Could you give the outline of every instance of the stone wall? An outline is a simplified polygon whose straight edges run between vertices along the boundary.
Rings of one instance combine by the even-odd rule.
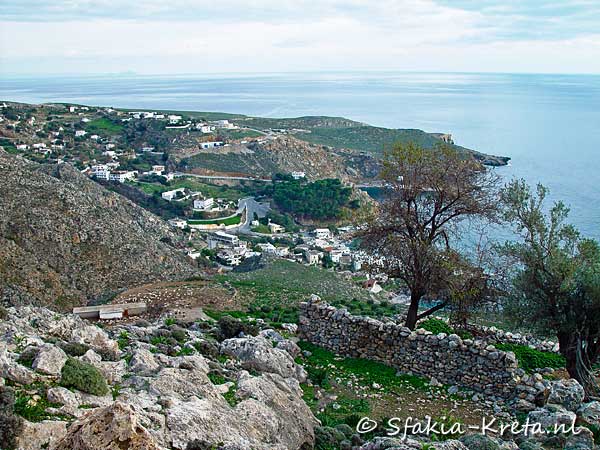
[[[457,335],[433,334],[420,328],[414,331],[393,322],[385,322],[362,316],[353,316],[344,309],[337,309],[315,298],[300,305],[299,334],[305,339],[343,356],[364,358],[382,362],[403,372],[437,379],[441,383],[465,387],[492,397],[512,399],[520,396],[517,388],[523,381],[520,377],[524,374],[517,366],[517,361],[513,353],[501,351],[482,341],[463,340]],[[536,393],[532,390],[528,393],[532,400]]]

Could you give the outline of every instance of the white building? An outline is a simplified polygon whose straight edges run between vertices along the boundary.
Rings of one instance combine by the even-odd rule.
[[[178,115],[169,115],[168,118],[169,123],[171,124],[175,124],[179,123],[182,119],[182,116]]]
[[[109,180],[112,181],[116,181],[122,183],[123,183],[129,180],[133,180],[136,176],[136,172],[134,171],[113,171],[115,172],[110,172],[109,176]]]
[[[331,233],[329,229],[325,228],[317,228],[319,229],[315,229],[314,231],[316,238],[321,239],[328,239],[331,237]]]
[[[109,180],[110,175],[110,171],[107,165],[95,165],[91,167],[91,171],[94,176],[99,179],[105,180]]]
[[[207,210],[213,207],[215,202],[213,198],[206,198],[204,199],[195,199],[193,203],[193,209],[198,210],[203,210],[201,211]]]
[[[90,119],[85,117],[81,119],[81,122],[86,123],[90,122],[92,120]]]
[[[29,148],[30,147],[26,144],[19,144],[15,147],[19,150],[28,150]]]
[[[219,120],[214,122],[215,123],[217,127],[225,129],[235,129],[238,127],[231,123],[227,120]]]
[[[94,140],[98,140],[100,137],[99,135],[95,134],[93,135],[92,136],[91,134],[90,139]]]
[[[168,191],[166,191],[161,194],[162,198],[168,201],[171,201],[176,198],[178,193],[181,191],[182,195],[185,190],[185,188],[179,188],[174,190]]]
[[[165,166],[163,165],[153,165],[152,168],[151,173],[158,175],[162,175],[162,174],[165,170]]]
[[[74,113],[77,109],[77,107],[75,106],[70,106],[69,108],[69,112]]]
[[[225,144],[221,141],[211,141],[207,142],[201,142],[198,146],[202,149],[206,149],[223,146]]]
[[[330,255],[331,260],[334,264],[338,264],[341,262],[341,258],[343,255],[343,251],[341,250],[334,249],[329,252],[329,257]]]
[[[198,123],[197,125],[196,123],[196,129],[200,131],[205,134],[209,134],[213,132],[215,128],[214,126],[211,126],[207,124],[202,123]]]
[[[278,224],[274,223],[269,223],[269,227],[270,231],[272,234],[281,233],[285,232],[285,228],[282,226]]]
[[[238,236],[232,235],[221,231],[217,231],[217,232],[209,235],[207,241],[209,249],[214,249],[220,247],[233,247],[239,244],[239,240]]]
[[[84,130],[76,130],[75,133],[75,137],[82,137],[86,135],[88,133]]]
[[[276,255],[277,253],[277,249],[273,244],[269,243],[258,243],[257,246],[261,251],[262,253]]]
[[[323,256],[323,253],[314,250],[310,250],[304,253],[304,255],[306,260],[309,265],[314,265],[318,264]]]
[[[177,218],[172,218],[174,219],[169,219],[168,222],[171,226],[178,228],[183,229],[187,226],[187,222],[183,219]]]
[[[292,177],[297,180],[300,179],[305,178],[306,175],[305,172],[301,171],[293,171],[291,174]]]
[[[116,145],[111,143],[109,143],[105,145],[105,149],[108,150],[110,150],[116,147]]]

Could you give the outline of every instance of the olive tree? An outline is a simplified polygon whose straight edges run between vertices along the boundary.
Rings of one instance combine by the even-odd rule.
[[[569,374],[581,383],[589,397],[597,396],[599,392],[592,368],[600,353],[600,247],[596,241],[583,238],[573,226],[565,223],[570,210],[561,202],[557,202],[546,212],[543,205],[548,190],[539,184],[534,192],[521,180],[515,180],[506,185],[501,194],[505,219],[513,224],[520,236],[520,240],[506,243],[500,248],[502,254],[509,258],[508,265],[513,268],[508,310],[515,317],[527,324],[555,334],[558,340],[561,354],[565,357]]]

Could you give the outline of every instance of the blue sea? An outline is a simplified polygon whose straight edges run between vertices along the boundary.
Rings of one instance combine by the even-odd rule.
[[[488,74],[458,73],[316,73],[233,75],[140,76],[136,75],[4,78],[0,82],[0,99],[33,103],[63,102],[120,107],[228,112],[271,117],[287,117],[307,115],[341,116],[379,126],[398,128],[418,128],[426,131],[451,133],[457,144],[487,153],[511,156],[511,166],[497,169],[505,178],[520,177],[532,184],[540,182],[551,189],[551,200],[561,199],[571,207],[570,221],[586,235],[600,240],[600,76],[579,75]]]

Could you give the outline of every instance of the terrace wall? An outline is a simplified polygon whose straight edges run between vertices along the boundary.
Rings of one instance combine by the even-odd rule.
[[[524,374],[519,368],[514,353],[497,350],[494,346],[475,340],[463,340],[457,335],[433,334],[420,328],[414,331],[393,322],[384,322],[367,317],[350,315],[345,309],[338,309],[320,301],[317,297],[300,305],[299,333],[304,339],[342,356],[364,358],[381,362],[393,367],[402,372],[436,379],[441,383],[465,387],[488,396],[510,399],[519,397],[533,402],[545,388],[544,383],[534,386],[539,380]]]

